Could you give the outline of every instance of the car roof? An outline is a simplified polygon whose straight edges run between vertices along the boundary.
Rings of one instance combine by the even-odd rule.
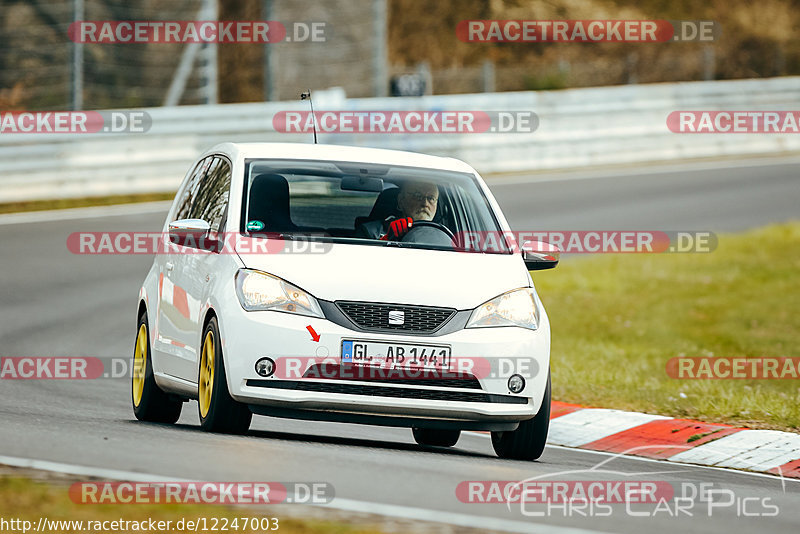
[[[206,154],[222,152],[229,155],[233,160],[263,158],[296,159],[361,162],[418,167],[474,173],[474,169],[464,162],[454,158],[429,155],[406,151],[339,145],[303,143],[221,143],[208,150]]]

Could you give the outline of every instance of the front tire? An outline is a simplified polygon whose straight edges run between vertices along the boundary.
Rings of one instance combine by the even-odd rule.
[[[534,418],[521,422],[515,431],[495,431],[491,433],[493,449],[500,458],[522,460],[536,460],[541,456],[544,450],[549,428],[551,397],[551,385],[550,374],[548,373],[547,385],[540,409]]]
[[[199,367],[198,392],[198,403],[201,426],[205,431],[234,434],[244,434],[248,431],[252,418],[252,413],[246,405],[236,402],[230,395],[227,383],[217,320],[214,316],[209,322],[205,329],[203,334]]]
[[[438,446],[447,447],[454,446],[457,442],[460,436],[460,430],[439,429],[417,428],[412,429],[414,440],[420,445],[427,446]]]
[[[139,318],[137,335],[134,350],[133,368],[131,386],[131,397],[134,414],[138,420],[173,424],[179,419],[182,408],[182,402],[173,400],[156,385],[153,371],[151,350],[149,342],[149,331],[146,311]]]

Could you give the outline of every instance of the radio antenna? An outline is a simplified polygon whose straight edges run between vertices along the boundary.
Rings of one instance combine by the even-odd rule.
[[[301,100],[308,100],[311,108],[312,120],[312,124],[314,140],[314,144],[317,144],[317,140],[316,121],[314,112],[313,107],[313,102],[311,97],[311,93],[310,89],[306,91],[301,93]]]

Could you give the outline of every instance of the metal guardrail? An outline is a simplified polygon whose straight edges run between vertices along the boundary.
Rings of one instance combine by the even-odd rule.
[[[678,134],[668,131],[666,116],[675,110],[800,110],[800,77],[750,80],[651,84],[534,92],[516,92],[393,98],[346,99],[340,90],[317,91],[314,95],[315,111],[357,110],[404,111],[534,111],[540,118],[539,128],[534,133],[440,134],[319,134],[320,143],[349,144],[416,151],[464,159],[482,173],[513,172],[753,154],[775,154],[800,151],[800,134]],[[147,108],[153,126],[144,134],[0,134],[0,202],[175,190],[191,162],[206,148],[223,141],[269,141],[312,142],[310,135],[277,133],[272,126],[272,116],[281,111],[308,111],[306,102],[275,102],[265,103]]]

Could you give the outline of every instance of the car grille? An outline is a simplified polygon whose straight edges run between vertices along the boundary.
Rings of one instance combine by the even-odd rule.
[[[304,374],[303,378],[335,380],[345,380],[367,382],[387,383],[399,385],[406,385],[432,387],[442,387],[472,389],[482,389],[480,383],[474,375],[467,373],[445,373],[433,371],[417,371],[409,377],[403,377],[403,370],[374,369],[374,368],[323,363],[310,366]]]
[[[456,310],[452,308],[376,303],[341,301],[337,301],[336,305],[350,320],[363,330],[385,332],[390,331],[420,333],[432,333],[444,326],[455,314]],[[390,324],[389,317],[390,312],[403,312],[402,324]]]
[[[316,382],[248,379],[245,384],[250,387],[258,387],[357,395],[380,397],[407,398],[426,400],[438,400],[462,402],[501,403],[512,404],[528,404],[528,398],[506,395],[449,390],[442,390],[411,388],[401,388],[347,383],[346,381]]]

